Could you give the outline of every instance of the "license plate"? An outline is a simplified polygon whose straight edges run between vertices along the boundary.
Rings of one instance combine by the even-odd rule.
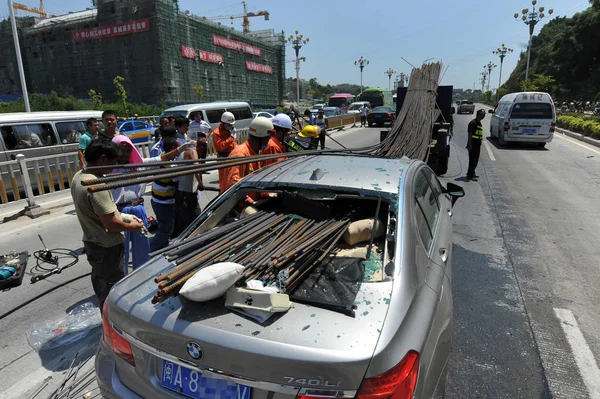
[[[201,372],[196,371],[165,360],[163,366],[161,381],[162,386],[166,388],[195,399],[250,399],[251,388],[246,386],[240,385],[225,379],[220,379],[203,376]]]
[[[522,129],[522,132],[524,133],[533,134],[534,134],[538,131],[535,129]]]
[[[381,118],[382,116],[383,115],[375,114],[375,118]]]

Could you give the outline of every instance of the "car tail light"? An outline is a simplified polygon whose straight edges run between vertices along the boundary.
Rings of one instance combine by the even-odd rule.
[[[357,394],[356,399],[408,399],[412,398],[417,384],[419,365],[419,354],[414,351],[409,351],[397,366],[377,376],[364,379]]]
[[[507,132],[510,130],[510,126],[509,122],[505,122],[504,125],[504,131]]]
[[[388,112],[387,117],[391,118],[393,116],[391,115],[393,114],[389,113]]]
[[[110,323],[108,319],[107,300],[103,306],[103,336],[106,343],[117,355],[125,360],[131,365],[135,366],[135,362],[130,343],[116,331],[114,327]]]
[[[550,133],[554,133],[555,132],[556,122],[552,122],[549,130]]]

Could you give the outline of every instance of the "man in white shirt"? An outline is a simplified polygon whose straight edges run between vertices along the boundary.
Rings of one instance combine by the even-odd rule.
[[[367,115],[369,111],[369,108],[365,105],[367,104],[363,104],[358,110],[360,114],[361,118],[361,127],[362,127],[366,126],[367,122]]]
[[[207,157],[208,147],[208,141],[209,137],[212,132],[212,129],[209,123],[208,123],[202,119],[202,112],[197,112],[193,117],[193,121],[190,123],[188,131],[188,136],[193,140],[197,141],[197,153],[199,158],[203,160]]]

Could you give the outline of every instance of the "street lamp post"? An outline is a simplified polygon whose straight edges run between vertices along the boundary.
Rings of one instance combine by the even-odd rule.
[[[499,99],[499,89],[501,86],[502,69],[503,65],[503,61],[507,54],[513,52],[513,49],[506,47],[505,44],[501,44],[503,45],[497,49],[493,51],[493,54],[498,55],[500,58],[501,65],[500,65],[498,89],[496,95],[496,101],[500,100]]]
[[[488,79],[487,88],[488,92],[490,90],[491,72],[491,70],[498,66],[490,61],[488,64],[484,65],[484,68],[487,69],[488,73]]]
[[[15,17],[15,12],[12,0],[8,0],[9,11],[10,13],[11,22],[13,37],[17,60],[18,69],[20,77],[21,85],[26,112],[31,112],[27,90],[24,70],[22,60]]]
[[[362,56],[359,59],[354,62],[354,64],[359,66],[361,74],[360,82],[361,92],[362,94],[363,88],[362,75],[364,67],[369,64],[369,61]]]
[[[527,60],[526,69],[526,75],[525,80],[528,81],[528,76],[532,43],[532,39],[535,27],[538,22],[546,16],[544,12],[545,8],[541,5],[536,12],[536,8],[537,0],[531,0],[533,7],[531,11],[527,8],[523,9],[521,19],[525,24],[529,26],[529,39]],[[515,20],[519,21],[519,13],[515,13],[514,16]],[[548,9],[548,15],[553,14],[553,9]]]
[[[302,47],[307,44],[311,40],[308,38],[304,38],[302,34],[299,34],[299,30],[295,30],[295,35],[290,35],[285,41],[286,44],[291,44],[292,48],[294,48],[296,56],[295,62],[296,68],[296,87],[297,101],[300,102],[300,85],[299,81],[300,77],[300,61],[299,52]]]
[[[384,73],[388,75],[389,81],[389,89],[391,89],[391,78],[394,73],[396,73],[396,71],[391,68],[387,68],[389,69],[384,72]]]
[[[480,73],[482,77],[481,79],[482,87],[481,91],[483,96],[483,94],[488,74],[488,72],[484,70],[484,71]]]

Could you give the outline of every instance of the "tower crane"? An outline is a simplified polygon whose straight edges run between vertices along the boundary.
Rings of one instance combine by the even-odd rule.
[[[46,12],[44,8],[44,4],[43,0],[40,0],[40,4],[39,8],[34,8],[18,3],[13,2],[13,8],[16,9],[29,12],[32,13],[38,14],[43,18],[47,18],[54,15]]]
[[[238,18],[243,18],[243,22],[242,24],[244,33],[249,33],[250,31],[249,26],[250,28],[250,23],[249,18],[254,17],[264,16],[264,19],[268,21],[270,14],[268,11],[248,12],[246,2],[242,1],[244,12],[242,15],[223,16],[209,17],[204,17],[204,19],[213,20],[217,20],[230,19],[232,20]]]

